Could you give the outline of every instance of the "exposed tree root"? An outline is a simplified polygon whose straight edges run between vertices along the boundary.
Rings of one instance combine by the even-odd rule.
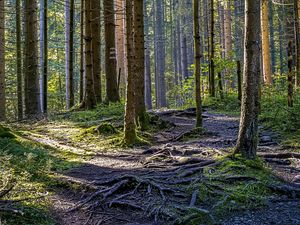
[[[264,153],[258,154],[262,157],[264,158],[275,159],[273,158],[280,159],[284,159],[295,158],[300,159],[300,153],[291,152],[287,152],[285,153]]]

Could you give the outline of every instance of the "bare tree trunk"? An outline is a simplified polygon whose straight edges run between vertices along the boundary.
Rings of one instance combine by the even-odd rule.
[[[151,67],[150,48],[150,39],[149,34],[150,36],[149,29],[149,16],[147,12],[146,13],[147,5],[146,1],[144,1],[145,19],[145,23],[144,21],[145,27],[145,35],[146,33],[145,44],[145,100],[146,108],[148,109],[152,109],[152,94],[151,75]]]
[[[135,109],[134,84],[135,76],[134,78],[133,63],[133,49],[133,35],[132,22],[133,24],[132,1],[130,0],[126,0],[126,29],[127,51],[127,69],[128,73],[127,80],[127,92],[125,109],[124,132],[124,140],[127,145],[131,145],[135,143],[137,136],[136,136],[135,113]]]
[[[81,0],[81,7],[80,24],[80,75],[79,92],[79,102],[83,102],[84,98],[84,75],[85,71],[84,64],[84,0]]]
[[[91,4],[92,0],[85,0],[85,69],[86,77],[85,88],[85,92],[84,105],[85,109],[93,109],[96,105],[96,99],[94,91],[93,77],[93,73],[92,68],[93,70],[92,59],[92,40],[91,19]]]
[[[288,82],[288,105],[289,107],[293,107],[294,103],[293,96],[294,89],[293,91],[294,81],[294,70],[293,72],[294,64],[294,57],[293,53],[294,51],[294,47],[292,41],[290,41],[289,40],[287,49],[288,55],[288,76],[287,74]]]
[[[74,105],[74,59],[73,61],[74,55],[74,28],[75,30],[74,23],[74,0],[66,0],[65,2],[65,6],[66,28],[66,108],[69,109],[73,107]]]
[[[102,97],[101,76],[101,59],[100,50],[101,46],[100,27],[100,1],[98,0],[92,0],[91,4],[92,8],[91,14],[92,42],[92,55],[93,75],[93,79],[94,89],[96,101],[97,103],[101,103],[102,101]]]
[[[294,7],[295,25],[295,32],[296,56],[296,86],[299,87],[300,85],[300,45],[299,22],[299,8],[298,8],[300,4],[298,0],[294,0]]]
[[[6,119],[6,113],[5,115],[6,107],[5,86],[5,17],[4,0],[0,0],[0,121],[2,121]]]
[[[270,85],[272,83],[271,72],[270,50],[269,31],[269,11],[268,0],[262,0],[261,3],[261,20],[262,40],[262,49],[263,65],[262,63],[263,69],[263,73],[264,81],[266,85]]]
[[[211,0],[211,19],[210,36],[210,73],[210,78],[209,85],[210,95],[211,97],[215,97],[215,70],[214,59],[215,55],[214,48],[215,48],[214,43],[214,38],[215,34],[214,33],[214,0]]]
[[[202,127],[202,110],[201,89],[201,82],[200,65],[201,61],[200,42],[200,36],[199,15],[199,1],[201,0],[194,0],[194,5],[193,3],[194,9],[193,11],[194,15],[194,39],[195,45],[194,43],[195,51],[195,79],[196,105],[196,127],[198,128]]]
[[[260,29],[258,29],[260,26],[260,0],[246,0],[245,25],[245,40],[244,45],[245,51],[244,73],[243,80],[243,93],[241,107],[241,116],[239,132],[235,153],[241,153],[243,157],[249,159],[253,159],[256,157],[258,141],[258,125],[259,103],[260,63],[260,59],[258,56],[260,53],[260,48],[259,44],[260,40]]]
[[[18,119],[21,120],[23,119],[23,78],[22,67],[22,63],[21,34],[21,0],[16,0],[16,44],[17,64],[17,84],[18,108]]]
[[[116,54],[115,31],[115,19],[114,0],[104,0],[104,12],[105,34],[105,61],[106,83],[106,95],[107,93],[106,100],[109,102],[117,102],[120,100],[118,90],[117,71],[116,58]]]
[[[28,118],[35,117],[40,113],[40,94],[39,83],[38,60],[38,36],[37,32],[38,28],[38,19],[37,14],[38,6],[36,0],[26,0],[25,3],[26,32],[25,39],[26,66],[25,83],[25,91],[26,93],[25,98],[25,102],[26,108],[25,113]]]

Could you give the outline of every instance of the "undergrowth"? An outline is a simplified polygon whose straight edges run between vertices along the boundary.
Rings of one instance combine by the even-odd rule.
[[[25,225],[31,225],[35,224],[42,225],[46,225],[55,224],[55,221],[51,218],[49,196],[61,183],[56,174],[58,174],[67,169],[80,165],[80,160],[76,155],[66,154],[51,148],[47,148],[37,143],[32,142],[14,135],[15,138],[0,138],[0,191],[12,187],[14,188],[5,196],[3,200],[22,200],[12,205],[23,213],[21,214],[0,213],[0,222],[9,225],[16,225],[20,224]]]

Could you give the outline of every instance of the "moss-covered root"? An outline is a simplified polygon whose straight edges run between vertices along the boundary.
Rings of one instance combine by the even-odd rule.
[[[15,138],[15,136],[11,131],[10,129],[5,127],[0,124],[0,138]]]

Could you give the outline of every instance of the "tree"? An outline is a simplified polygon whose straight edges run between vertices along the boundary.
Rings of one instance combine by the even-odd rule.
[[[260,30],[258,29],[260,26],[260,0],[246,0],[245,13],[245,40],[244,45],[245,51],[244,73],[243,82],[243,93],[241,107],[241,116],[240,125],[237,143],[235,153],[241,153],[245,158],[252,159],[256,157],[257,148],[258,142],[258,125],[259,103],[259,94],[260,72],[260,60],[258,56],[260,53]]]
[[[195,79],[196,105],[196,127],[202,127],[202,109],[201,94],[201,90],[200,71],[200,61],[201,59],[200,46],[199,17],[199,1],[201,0],[194,0],[194,4],[193,2],[194,8],[193,12],[194,14],[194,39],[195,45],[194,43],[195,49],[195,75]]]
[[[132,22],[133,24],[132,1],[130,0],[126,0],[126,29],[127,63],[127,71],[128,73],[127,78],[126,101],[125,108],[124,131],[124,141],[127,145],[131,145],[135,143],[137,137],[136,135],[135,112],[134,83],[135,79],[133,67],[133,59],[134,55],[133,48],[133,31]]]
[[[104,0],[103,5],[104,3],[104,18],[105,28],[104,26],[105,34],[105,62],[106,84],[106,101],[109,102],[117,102],[120,100],[119,96],[118,87],[116,58],[116,54],[115,33],[115,19],[114,0]]]
[[[28,118],[37,117],[40,112],[40,94],[39,83],[38,60],[38,40],[37,27],[38,21],[37,12],[38,6],[36,0],[28,0],[24,2],[25,4],[25,20],[26,26],[25,31],[26,29],[25,40],[25,55],[26,61],[25,68],[26,66],[25,73],[25,114]]]
[[[134,0],[133,13],[133,17],[134,39],[134,57],[135,55],[134,61],[135,65],[134,69],[135,77],[135,104],[136,104],[135,108],[137,121],[140,126],[142,130],[146,128],[147,124],[146,117],[145,94],[145,52],[144,29],[144,17],[143,10],[144,4],[143,0]]]
[[[17,95],[18,101],[17,105],[18,109],[18,119],[21,120],[23,119],[23,83],[22,64],[22,59],[21,32],[21,0],[16,0],[16,47],[17,67]]]
[[[300,31],[299,22],[300,24],[299,13],[299,6],[300,4],[298,0],[294,0],[294,6],[295,26],[295,30],[296,54],[296,86],[299,87],[300,85],[300,34],[299,29]]]
[[[5,120],[6,103],[5,92],[5,45],[5,21],[4,0],[0,0],[0,121]]]
[[[48,103],[47,99],[48,91],[48,0],[41,0],[40,3],[40,67],[41,83],[40,87],[41,93],[41,111],[45,114],[47,114]]]
[[[215,36],[214,31],[214,0],[211,0],[211,18],[210,35],[210,50],[209,59],[210,67],[209,84],[209,89],[210,95],[211,97],[215,97],[215,69],[214,58],[215,54],[214,37]]]
[[[100,27],[100,1],[98,0],[92,0],[91,22],[92,32],[92,55],[93,75],[93,79],[94,89],[96,101],[97,103],[101,103],[102,102],[102,98],[101,77],[101,61],[100,50],[101,46]]]
[[[65,12],[66,30],[65,34],[66,38],[66,108],[69,109],[73,107],[75,102],[74,97],[74,28],[75,30],[74,21],[74,4],[75,6],[74,0],[66,0],[65,3]]]
[[[261,3],[261,20],[262,40],[262,47],[263,67],[263,75],[265,84],[270,85],[272,81],[271,74],[271,68],[270,53],[270,49],[269,30],[269,9],[268,0],[262,0]]]
[[[84,101],[82,106],[84,106],[86,110],[87,109],[93,109],[96,105],[96,99],[94,91],[93,76],[92,55],[92,40],[91,19],[91,9],[92,5],[91,4],[92,0],[85,0],[85,5],[84,3],[85,11],[85,38],[85,72],[86,76],[85,89]]]

